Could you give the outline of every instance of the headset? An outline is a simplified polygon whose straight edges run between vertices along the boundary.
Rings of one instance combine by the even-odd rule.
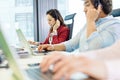
[[[100,5],[101,5],[100,0],[94,0],[94,6],[97,10],[99,4]]]
[[[58,15],[56,9],[54,9],[56,21],[58,20]],[[56,23],[53,25],[54,26]]]
[[[57,12],[58,11],[54,10],[56,18],[57,21],[58,18]]]

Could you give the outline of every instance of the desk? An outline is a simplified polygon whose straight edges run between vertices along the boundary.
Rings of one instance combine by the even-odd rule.
[[[19,59],[18,60],[20,63],[20,65],[25,65],[21,67],[23,68],[26,69],[24,68],[29,68],[28,64],[40,63],[42,60],[44,56],[43,55],[41,56],[30,56],[29,58],[25,58]]]
[[[44,56],[31,56],[27,58],[18,59],[18,63],[19,61],[20,65],[23,65],[22,68],[25,69],[29,68],[28,64],[39,63],[41,62]],[[12,73],[11,69],[0,69],[0,80],[14,80],[12,77]],[[90,79],[84,79],[87,80],[94,80],[92,79],[88,78]]]
[[[40,55],[42,56],[31,56],[27,58],[22,58],[18,59],[18,63],[19,61],[20,65],[24,65],[21,67],[24,68],[24,69],[29,67],[28,66],[27,64],[38,63],[40,63],[42,60],[44,56]],[[13,80],[12,77],[12,70],[10,68],[6,69],[7,68],[1,68],[0,71],[0,80]]]
[[[10,69],[0,69],[0,80],[11,80],[11,76],[12,72]]]

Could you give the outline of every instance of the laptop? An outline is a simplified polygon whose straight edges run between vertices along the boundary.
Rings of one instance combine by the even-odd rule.
[[[10,68],[13,72],[13,74],[14,80],[52,80],[52,73],[49,71],[45,73],[42,73],[39,67],[38,68],[38,64],[36,67],[32,67],[25,69],[24,69],[20,66],[23,66],[19,64],[18,55],[14,55],[16,54],[14,50],[13,52],[13,48],[12,50],[9,44],[8,44],[3,32],[2,33],[1,25],[0,28],[0,44],[5,56],[6,56],[6,58],[8,61]]]
[[[18,36],[19,40],[23,47],[27,50],[29,54],[34,55],[46,55],[48,51],[42,50],[44,51],[40,52],[37,50],[32,50],[32,49],[29,43],[25,37],[23,33],[20,28],[16,28],[16,32]],[[37,47],[36,46],[36,48],[37,48]]]

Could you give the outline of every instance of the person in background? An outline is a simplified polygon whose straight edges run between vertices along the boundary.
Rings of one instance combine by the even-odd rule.
[[[80,52],[88,51],[98,49],[107,47],[111,45],[117,41],[120,37],[120,20],[119,20],[115,18],[111,15],[108,14],[112,11],[112,0],[83,0],[84,2],[84,10],[86,17],[86,23],[82,30],[74,37],[71,39],[62,43],[53,45],[45,44],[47,45],[40,45],[38,48],[39,51],[42,51],[43,49],[47,50],[56,51],[65,51],[70,52],[74,51],[79,53]]]
[[[31,41],[28,42],[31,44],[37,45],[42,44],[55,44],[63,42],[68,40],[69,36],[69,29],[65,24],[63,19],[60,13],[57,9],[51,9],[47,11],[46,14],[48,22],[48,23],[50,26],[50,28],[48,36],[44,42],[42,43]]]
[[[71,76],[76,73],[83,72],[81,73],[87,74],[87,76],[92,78],[92,80],[120,80],[120,50],[119,51],[120,47],[120,40],[118,41],[113,45],[109,47],[102,49],[90,51],[81,53],[82,54],[78,56],[72,55],[69,56],[64,54],[65,53],[57,52],[57,51],[53,53],[49,54],[45,56],[40,64],[40,69],[41,67],[42,72],[46,72],[49,68],[50,65],[54,65],[52,70],[54,73],[53,79],[56,80],[60,80],[64,77],[65,80],[69,80],[69,79],[71,80]],[[76,75],[73,77],[77,77],[77,75]],[[79,77],[78,80],[80,80]]]

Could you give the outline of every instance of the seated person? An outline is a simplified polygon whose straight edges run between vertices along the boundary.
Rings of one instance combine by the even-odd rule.
[[[31,44],[36,44],[34,45],[45,44],[55,44],[63,42],[68,40],[69,36],[69,29],[65,24],[63,19],[60,13],[57,9],[50,9],[50,10],[46,12],[46,16],[47,16],[48,23],[50,26],[50,28],[48,36],[44,42],[42,43],[31,41],[28,42]]]
[[[85,25],[81,31],[74,37],[72,39],[59,44],[49,45],[50,44],[40,45],[38,48],[39,51],[42,51],[43,49],[60,51],[66,51],[70,52],[75,51],[80,52],[93,50],[107,47],[111,45],[117,41],[120,37],[120,31],[119,33],[120,27],[119,28],[120,24],[120,20],[119,20],[115,18],[111,15],[108,14],[112,11],[112,1],[110,0],[103,0],[99,2],[100,1],[88,0],[84,0],[84,11],[86,16],[86,20],[87,20]],[[96,4],[98,3],[100,4],[96,7],[95,3]]]
[[[113,45],[109,47],[103,49],[97,50],[86,52],[81,53],[81,55],[77,56],[73,55],[69,56],[66,55],[61,53],[62,52],[53,52],[50,54],[49,54],[43,58],[42,63],[40,65],[42,71],[45,72],[48,70],[50,65],[54,65],[53,67],[54,77],[53,75],[53,80],[60,80],[64,77],[65,80],[70,80],[68,79],[72,80],[71,79],[72,76],[77,77],[77,75],[74,75],[76,73],[83,73],[92,78],[94,78],[89,80],[120,80],[120,76],[119,78],[120,72],[120,49],[119,51],[120,47],[120,40],[118,41]],[[77,80],[80,80],[82,79],[78,79],[80,78],[80,76]]]

